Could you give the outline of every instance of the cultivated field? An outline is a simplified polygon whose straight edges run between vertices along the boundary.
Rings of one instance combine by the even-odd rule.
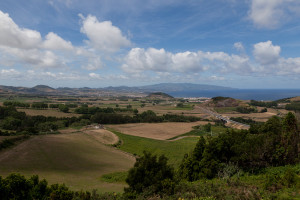
[[[23,112],[24,112],[28,115],[33,116],[41,115],[45,116],[49,117],[47,116],[60,117],[76,117],[80,116],[80,114],[72,113],[67,113],[61,112],[57,110],[52,109],[54,110],[49,109],[45,110],[29,109],[18,109],[18,111]]]
[[[72,189],[75,190],[87,190],[98,189],[98,191],[117,191],[121,192],[125,184],[123,183],[107,183],[100,180],[101,175],[114,172],[126,171],[134,165],[135,158],[123,152],[100,143],[95,137],[95,132],[86,134],[80,133],[52,135],[36,136],[12,148],[0,152],[0,175],[4,177],[13,172],[17,172],[29,176],[37,174],[42,178],[46,178],[50,184],[57,183],[64,183]]]
[[[156,123],[139,123],[129,124],[113,125],[109,125],[106,127],[112,128],[122,133],[129,135],[137,136],[141,137],[150,138],[158,140],[165,140],[188,132],[191,131],[193,126],[194,126],[206,124],[209,122],[203,121],[197,121],[199,122],[184,123],[178,122]]]
[[[277,115],[284,115],[288,113],[289,111],[282,109],[278,109],[268,108],[268,112],[260,113],[252,113],[248,114],[238,113],[227,113],[222,116],[233,117],[240,117],[245,118],[252,119],[256,121],[266,122],[270,117]]]

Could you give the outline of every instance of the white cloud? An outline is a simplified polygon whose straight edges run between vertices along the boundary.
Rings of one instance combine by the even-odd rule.
[[[89,77],[93,78],[94,79],[102,79],[102,78],[99,74],[93,73],[89,73]]]
[[[129,40],[124,36],[123,36],[121,31],[118,27],[114,26],[113,26],[111,21],[107,21],[99,22],[97,18],[95,16],[89,15],[85,18],[81,15],[78,15],[83,19],[82,23],[81,32],[85,34],[86,34],[89,39],[87,42],[90,45],[99,50],[107,52],[114,52],[118,51],[121,47],[126,47],[130,45],[131,44]]]
[[[299,14],[300,12],[299,10],[300,2],[299,0],[252,0],[251,3],[251,8],[249,12],[249,17],[257,27],[262,28],[275,28],[279,26],[285,21],[287,21],[290,16],[293,16]],[[297,9],[294,8],[299,8]]]
[[[230,72],[236,69],[236,73],[243,73],[252,71],[249,64],[249,58],[245,56],[234,55],[230,55],[223,52],[204,52],[200,51],[196,52],[188,52],[190,51],[175,53],[167,52],[163,49],[159,49],[150,48],[146,50],[141,48],[133,48],[127,55],[124,60],[125,63],[122,65],[122,69],[126,72],[131,73],[141,73],[145,71],[164,72],[168,72],[172,73],[176,72],[187,73],[204,72],[209,70],[213,71],[226,72]]]
[[[34,30],[24,29],[26,28],[21,28],[16,24],[14,22],[9,16],[7,13],[2,13],[4,12],[0,11],[0,45],[2,46],[6,46],[16,48],[24,48],[22,49],[34,48],[40,44],[42,40],[40,33]]]
[[[56,34],[52,32],[51,32],[47,34],[45,38],[46,38],[44,42],[43,43],[43,47],[47,49],[54,50],[72,50],[75,48],[71,45],[73,44],[69,41],[66,41],[60,37]]]
[[[95,70],[102,68],[103,65],[100,58],[98,57],[90,57],[89,59],[88,57],[88,62],[87,64],[82,66],[83,69],[90,70],[90,71]]]
[[[84,47],[74,47],[70,41],[66,41],[55,33],[51,32],[46,35],[44,40],[40,33],[34,30],[21,28],[11,19],[9,15],[0,11],[0,64],[6,66],[12,66],[19,64],[27,67],[36,69],[65,68],[68,66],[72,65],[76,62],[81,63],[83,69],[94,70],[101,68],[103,65],[99,56],[95,50],[91,48],[88,49]]]
[[[0,76],[2,79],[13,78],[19,77],[21,74],[20,72],[14,69],[2,69],[0,72]]]
[[[257,61],[261,64],[264,65],[273,64],[277,63],[279,58],[280,58],[280,53],[281,49],[280,46],[274,46],[271,41],[267,41],[265,42],[261,42],[254,45],[254,47],[253,54],[256,60]]]
[[[271,40],[254,44],[253,55],[256,60],[251,60],[249,56],[245,54],[240,55],[234,54],[230,54],[223,52],[202,52],[204,51],[192,52],[187,51],[175,53],[168,52],[163,49],[159,49],[151,48],[147,49],[139,48],[132,48],[125,57],[124,62],[121,68],[129,75],[134,78],[149,76],[153,76],[153,72],[159,78],[170,78],[178,75],[195,77],[204,74],[214,73],[219,75],[210,76],[210,80],[223,80],[222,74],[236,74],[246,76],[250,75],[254,76],[269,75],[291,75],[300,74],[300,57],[292,58],[284,58],[280,56],[281,48],[277,45],[273,45]],[[233,45],[240,49],[244,49],[241,43],[236,43]]]
[[[234,43],[234,48],[239,51],[244,52],[245,50],[243,44],[241,42],[238,42]]]
[[[63,58],[60,58],[55,54],[52,51],[35,49],[26,49],[28,50],[14,48],[4,47],[6,48],[0,47],[0,52],[2,52],[11,56],[15,58],[16,59],[14,59],[16,63],[21,63],[28,66],[28,67],[43,68],[48,69],[46,68],[51,68],[64,67],[65,65]]]

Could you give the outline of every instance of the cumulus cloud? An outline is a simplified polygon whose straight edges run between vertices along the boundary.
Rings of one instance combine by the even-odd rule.
[[[169,79],[178,75],[183,76],[197,77],[202,75],[212,73],[217,75],[210,76],[209,80],[225,80],[222,74],[234,74],[246,76],[250,75],[254,76],[269,75],[291,75],[300,74],[300,57],[292,58],[285,58],[280,56],[281,48],[277,45],[273,45],[272,41],[265,41],[253,45],[253,54],[254,60],[244,53],[242,55],[230,54],[223,52],[202,52],[204,51],[192,52],[187,51],[185,52],[172,53],[162,49],[148,48],[150,49],[134,48],[130,50],[124,59],[124,63],[121,67],[127,74],[134,78],[143,77],[150,74],[148,73],[155,73],[157,78],[167,78]],[[234,46],[239,49],[244,50],[244,48],[241,43],[235,43]]]
[[[280,46],[277,46],[273,45],[271,41],[267,41],[265,42],[261,42],[254,45],[254,47],[253,54],[256,60],[257,61],[261,64],[264,65],[273,64],[277,63],[279,58],[280,58],[280,53],[281,49]]]
[[[51,32],[46,35],[45,40],[43,43],[43,47],[47,49],[56,50],[74,50],[74,47],[73,47],[71,42],[70,41],[66,41],[60,37],[56,34],[52,32]]]
[[[55,54],[51,51],[42,51],[38,49],[30,49],[26,50],[22,49],[5,47],[0,47],[0,52],[11,55],[9,56],[13,58],[14,58],[15,62],[17,63],[21,63],[30,67],[41,68],[45,68],[45,69],[49,68],[53,68],[64,67],[65,65],[63,58],[60,58]]]
[[[65,67],[65,61],[64,57],[57,54],[51,50],[72,50],[73,48],[71,42],[67,42],[56,34],[51,32],[45,36],[45,40],[42,39],[41,34],[37,31],[24,28],[20,28],[10,17],[7,13],[0,12],[0,51],[2,55],[2,58],[10,58],[8,59],[1,59],[0,63],[5,65],[9,59],[9,65],[20,64],[30,67],[41,68]]]
[[[223,52],[204,52],[200,51],[196,52],[190,52],[190,51],[175,53],[167,52],[163,49],[158,49],[150,48],[146,50],[142,48],[133,48],[127,55],[122,66],[123,70],[130,73],[139,73],[144,71],[167,72],[182,72],[186,73],[203,72],[208,70],[227,71],[230,69],[238,69],[245,68],[249,67],[248,63],[249,59],[248,57],[244,57],[237,55],[230,55]]]
[[[82,63],[82,69],[95,70],[101,68],[103,64],[100,57],[94,49],[82,47],[74,47],[71,42],[65,40],[54,32],[48,33],[44,39],[38,31],[37,31],[19,27],[10,17],[7,13],[0,12],[0,64],[13,67],[15,65],[19,64],[31,68],[51,69],[49,68],[65,68],[76,62],[78,63]],[[113,31],[118,28],[112,26]],[[91,19],[88,16],[86,23]],[[109,40],[114,38],[105,38]]]
[[[107,21],[99,22],[98,20],[95,16],[89,15],[86,18],[82,16],[84,15],[79,15],[82,19],[82,23],[81,32],[87,35],[88,39],[87,43],[97,49],[102,51],[109,52],[115,52],[119,50],[120,48],[129,46],[131,44],[129,40],[124,36],[119,28],[115,26],[113,26],[111,21]]]
[[[22,49],[34,48],[38,46],[41,43],[42,39],[40,33],[34,30],[24,29],[26,28],[21,28],[16,24],[14,22],[7,13],[2,13],[4,12],[0,11],[0,45],[2,46],[6,46],[16,48],[24,48]]]
[[[252,0],[251,3],[251,8],[249,12],[249,17],[257,27],[262,28],[270,28],[270,29],[278,27],[284,20],[288,20],[289,16],[292,16],[300,13],[299,10],[300,2],[297,0]],[[297,8],[299,9],[294,9]]]

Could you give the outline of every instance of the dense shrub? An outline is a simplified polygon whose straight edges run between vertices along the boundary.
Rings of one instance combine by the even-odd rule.
[[[157,194],[172,194],[174,185],[174,171],[172,167],[167,164],[167,158],[163,155],[158,158],[154,155],[148,152],[144,152],[144,154],[142,157],[138,158],[133,168],[130,169],[128,173],[128,178],[127,176],[126,181],[129,186],[128,188],[125,188],[125,195],[129,198],[134,198],[136,194],[148,191],[150,195]]]
[[[273,107],[277,107],[278,105],[276,101],[272,101],[268,102],[260,101],[251,100],[250,103],[250,105],[255,106],[265,107],[269,108]]]
[[[271,118],[264,124],[255,128],[253,126],[251,131],[236,131],[232,130],[214,137],[209,137],[205,140],[201,137],[194,150],[191,154],[185,156],[180,167],[179,173],[181,177],[187,180],[192,181],[202,178],[214,178],[223,167],[231,163],[235,163],[240,168],[246,171],[251,171],[261,169],[270,166],[280,166],[290,164],[296,164],[299,160],[299,154],[298,150],[300,146],[299,132],[296,119],[292,113],[288,113],[282,120],[276,116]]]

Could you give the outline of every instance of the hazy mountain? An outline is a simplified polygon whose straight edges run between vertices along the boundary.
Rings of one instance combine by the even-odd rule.
[[[80,96],[84,95],[85,96],[98,96],[104,95],[113,96],[124,95],[132,93],[142,94],[141,93],[147,94],[155,92],[162,92],[168,94],[174,92],[188,92],[186,91],[198,92],[210,90],[230,90],[234,88],[218,86],[201,84],[181,83],[162,83],[160,84],[148,85],[144,86],[134,87],[123,86],[113,87],[112,86],[103,88],[87,88],[89,87],[78,88],[60,87],[55,89],[46,85],[38,85],[32,88],[22,87],[4,86],[0,86],[0,90],[4,92],[14,93],[19,94],[44,95],[61,95]]]
[[[183,83],[161,83],[159,84],[152,85],[137,87],[140,89],[146,91],[156,91],[168,93],[169,92],[190,91],[194,91],[211,90],[226,90],[235,89],[233,88],[220,86],[201,84]]]

